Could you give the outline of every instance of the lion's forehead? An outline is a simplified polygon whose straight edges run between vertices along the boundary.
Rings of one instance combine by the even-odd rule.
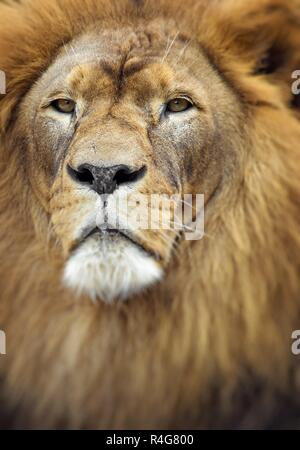
[[[89,48],[93,48],[97,52],[99,49],[107,55],[113,57],[120,56],[128,59],[140,54],[152,55],[153,54],[158,55],[165,52],[171,43],[178,45],[180,41],[185,43],[189,38],[181,32],[177,31],[177,27],[173,23],[166,20],[162,21],[157,21],[127,26],[112,27],[102,28],[86,31],[85,34],[78,37],[73,41],[73,45],[81,47],[87,43],[89,44]]]
[[[110,94],[110,89],[117,84],[121,83],[124,78],[128,79],[137,74],[141,74],[138,81],[149,91],[154,87],[166,86],[172,79],[172,71],[170,65],[164,64],[167,56],[170,63],[170,50],[179,52],[186,45],[187,39],[184,35],[151,25],[144,29],[136,29],[129,27],[114,30],[108,29],[87,32],[62,48],[56,60],[48,71],[47,82],[51,79],[54,85],[59,85],[66,80],[69,88],[76,92],[87,94],[90,89],[96,89],[92,95],[96,95],[100,88],[101,95],[106,91]]]
[[[176,30],[167,30],[149,25],[147,28],[122,27],[117,29],[102,29],[90,31],[86,31],[83,35],[73,39],[70,43],[64,46],[59,54],[59,58],[64,58],[64,63],[74,63],[79,59],[83,62],[92,61],[99,62],[104,60],[110,63],[114,62],[117,64],[127,65],[132,59],[139,58],[149,59],[152,58],[164,58],[169,49],[183,46],[189,39],[183,34],[176,32]]]

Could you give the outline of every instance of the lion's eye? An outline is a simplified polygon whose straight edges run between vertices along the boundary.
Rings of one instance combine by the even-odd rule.
[[[69,99],[58,99],[54,101],[51,104],[56,110],[62,113],[68,114],[72,114],[75,110],[76,104],[73,100]]]
[[[182,97],[183,98],[176,98],[171,100],[167,103],[167,107],[165,111],[174,113],[186,111],[187,110],[193,106],[192,102],[187,99]]]

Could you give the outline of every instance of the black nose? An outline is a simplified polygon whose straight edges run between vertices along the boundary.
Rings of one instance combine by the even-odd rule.
[[[95,191],[99,194],[110,194],[114,192],[117,187],[123,184],[128,184],[137,181],[143,177],[146,172],[146,167],[144,166],[137,170],[125,165],[118,165],[107,167],[100,167],[89,164],[84,164],[75,169],[68,165],[67,168],[68,172],[72,179],[81,184],[90,186]]]

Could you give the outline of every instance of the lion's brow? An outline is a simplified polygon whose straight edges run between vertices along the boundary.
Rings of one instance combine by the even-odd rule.
[[[120,75],[123,76],[128,77],[142,70],[147,66],[148,66],[151,62],[149,58],[140,61],[134,62],[127,61],[126,64],[122,65],[122,67],[118,66],[115,63],[111,63],[107,61],[101,61],[100,66],[104,73],[110,77],[110,78],[115,79],[119,77]]]

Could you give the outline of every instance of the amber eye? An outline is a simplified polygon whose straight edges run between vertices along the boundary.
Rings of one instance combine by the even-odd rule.
[[[191,101],[183,97],[179,98],[181,97],[173,99],[167,103],[167,107],[165,111],[174,113],[181,112],[185,111],[192,107],[193,105]]]
[[[54,101],[51,104],[56,110],[62,113],[68,114],[72,114],[75,110],[76,104],[73,100],[69,99],[58,99]]]

